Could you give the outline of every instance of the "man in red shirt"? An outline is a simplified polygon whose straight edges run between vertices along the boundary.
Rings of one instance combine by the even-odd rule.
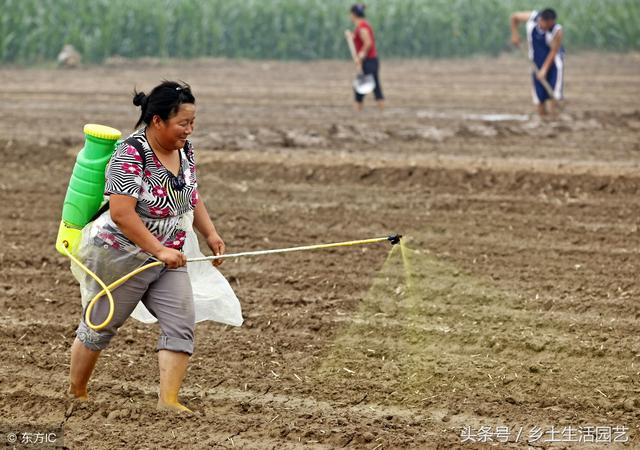
[[[378,107],[382,110],[384,106],[384,98],[379,77],[379,60],[378,60],[374,34],[372,27],[365,18],[365,5],[361,3],[357,3],[352,6],[350,10],[351,14],[351,19],[355,26],[353,37],[357,55],[356,60],[356,64],[363,74],[371,74],[374,78],[376,85],[374,92]],[[355,107],[356,111],[361,111],[363,107],[363,103],[364,95],[358,93],[354,91]]]

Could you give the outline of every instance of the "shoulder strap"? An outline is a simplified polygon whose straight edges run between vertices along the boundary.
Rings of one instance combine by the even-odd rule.
[[[138,152],[142,160],[142,166],[143,172],[146,167],[146,161],[144,147],[140,141],[139,141],[134,137],[128,137],[124,142],[134,147]]]
[[[97,212],[96,212],[90,220],[89,222],[93,222],[105,212],[108,210],[109,210],[109,200],[105,201],[107,202],[104,202]]]

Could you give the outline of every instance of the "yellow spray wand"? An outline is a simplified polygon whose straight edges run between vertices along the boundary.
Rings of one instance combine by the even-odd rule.
[[[211,256],[196,258],[187,259],[188,262],[197,262],[248,256],[259,256],[273,254],[283,253],[324,249],[379,243],[388,241],[393,245],[398,244],[402,236],[400,235],[391,235],[391,236],[367,239],[341,242],[324,244],[320,244],[274,249],[242,252],[222,255],[220,256]]]
[[[150,268],[163,265],[162,261],[157,261],[150,263],[138,268],[115,281],[107,286],[99,277],[77,259],[68,249],[68,242],[63,242],[62,249],[64,253],[72,259],[75,263],[92,277],[102,288],[88,304],[85,314],[85,321],[88,326],[94,330],[98,331],[106,327],[112,319],[114,312],[114,301],[111,292],[114,289],[141,272]],[[216,256],[211,256],[187,259],[187,262],[199,262],[250,256],[260,256],[273,254],[315,250],[379,243],[388,241],[393,245],[398,244],[402,236],[398,234],[389,236],[377,238],[332,243],[301,246],[284,248],[234,253]],[[98,300],[105,295],[107,296],[109,303],[109,311],[105,320],[99,324],[93,324],[90,319],[91,312]]]

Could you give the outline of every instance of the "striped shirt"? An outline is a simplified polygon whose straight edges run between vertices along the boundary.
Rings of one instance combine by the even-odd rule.
[[[181,225],[181,219],[184,214],[194,209],[199,199],[193,146],[188,140],[184,148],[179,150],[180,158],[180,169],[177,175],[172,174],[158,159],[149,145],[144,128],[135,132],[118,145],[106,169],[105,195],[117,194],[129,196],[137,199],[135,210],[152,234],[165,246],[181,250],[187,233]],[[123,234],[111,219],[108,211],[94,222],[94,240],[96,244],[109,246],[119,249],[137,253],[141,250]]]

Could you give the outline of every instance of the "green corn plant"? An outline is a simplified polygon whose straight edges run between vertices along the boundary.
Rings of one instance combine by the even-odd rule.
[[[126,0],[0,0],[0,63],[35,63],[53,60],[65,43],[73,44],[88,62],[99,62],[112,55],[131,57],[151,56],[165,58],[223,57],[283,59],[349,58],[341,31],[351,26],[347,16],[350,3],[342,0]],[[640,0],[546,0],[542,2],[527,0],[368,0],[367,15],[374,28],[381,57],[460,57],[478,54],[494,55],[503,51],[509,39],[509,14],[514,11],[550,6],[556,9],[565,28],[565,45],[572,50],[632,51],[640,49]]]

